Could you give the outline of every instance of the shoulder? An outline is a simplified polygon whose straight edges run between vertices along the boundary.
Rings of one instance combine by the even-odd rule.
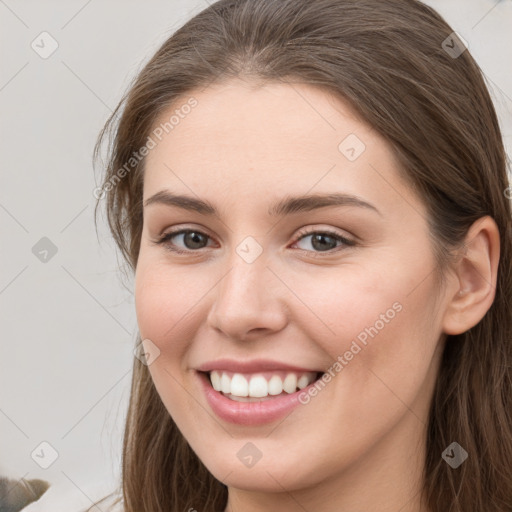
[[[28,479],[22,478],[18,479],[0,476],[0,511],[8,511],[13,512],[21,510],[30,503],[36,500],[46,492],[50,484],[49,482],[39,479]]]
[[[68,481],[61,481],[50,486],[46,492],[36,501],[23,508],[20,512],[84,512],[101,510],[105,512],[123,512],[122,502],[118,499],[119,497],[118,489],[110,483],[105,483],[101,481],[94,481],[85,483],[80,483]],[[98,502],[98,507],[93,506]]]

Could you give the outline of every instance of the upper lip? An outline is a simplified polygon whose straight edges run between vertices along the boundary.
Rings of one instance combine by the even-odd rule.
[[[208,372],[215,370],[223,370],[240,373],[251,373],[267,371],[277,371],[306,372],[317,372],[321,370],[311,369],[292,365],[282,362],[264,359],[256,359],[247,361],[243,361],[230,359],[218,359],[218,360],[206,362],[196,368],[197,371]]]

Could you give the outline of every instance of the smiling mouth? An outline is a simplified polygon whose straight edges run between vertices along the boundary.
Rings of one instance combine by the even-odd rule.
[[[260,402],[274,399],[280,396],[292,394],[305,388],[320,379],[324,373],[320,371],[315,372],[273,371],[252,373],[250,374],[239,373],[221,370],[215,370],[208,372],[199,372],[207,377],[208,381],[214,390],[231,400],[241,402]]]

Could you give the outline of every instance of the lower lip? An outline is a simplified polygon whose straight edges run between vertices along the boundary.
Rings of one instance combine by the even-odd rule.
[[[312,383],[305,388],[294,393],[287,395],[278,396],[269,400],[258,402],[240,402],[231,400],[213,388],[210,382],[209,376],[206,373],[196,372],[200,379],[208,402],[211,408],[217,416],[226,421],[232,423],[249,426],[259,425],[269,423],[280,419],[288,414],[294,409],[301,404],[298,396],[306,391],[316,383]]]

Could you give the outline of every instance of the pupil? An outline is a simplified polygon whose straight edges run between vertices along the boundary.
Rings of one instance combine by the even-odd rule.
[[[319,250],[325,249],[327,250],[334,247],[325,247],[325,239],[330,239],[335,243],[334,239],[331,236],[322,234],[318,234],[313,236],[312,241],[312,245],[317,249],[321,249]],[[321,240],[324,242],[321,242],[319,246],[315,243],[317,240]]]
[[[184,238],[186,242],[187,240],[187,239],[192,241],[192,247],[188,247],[191,248],[199,248],[195,246],[194,247],[194,243],[201,243],[200,240],[202,236],[199,234],[195,232],[187,232]],[[199,242],[198,240],[199,237]],[[185,244],[188,245],[190,244]]]

